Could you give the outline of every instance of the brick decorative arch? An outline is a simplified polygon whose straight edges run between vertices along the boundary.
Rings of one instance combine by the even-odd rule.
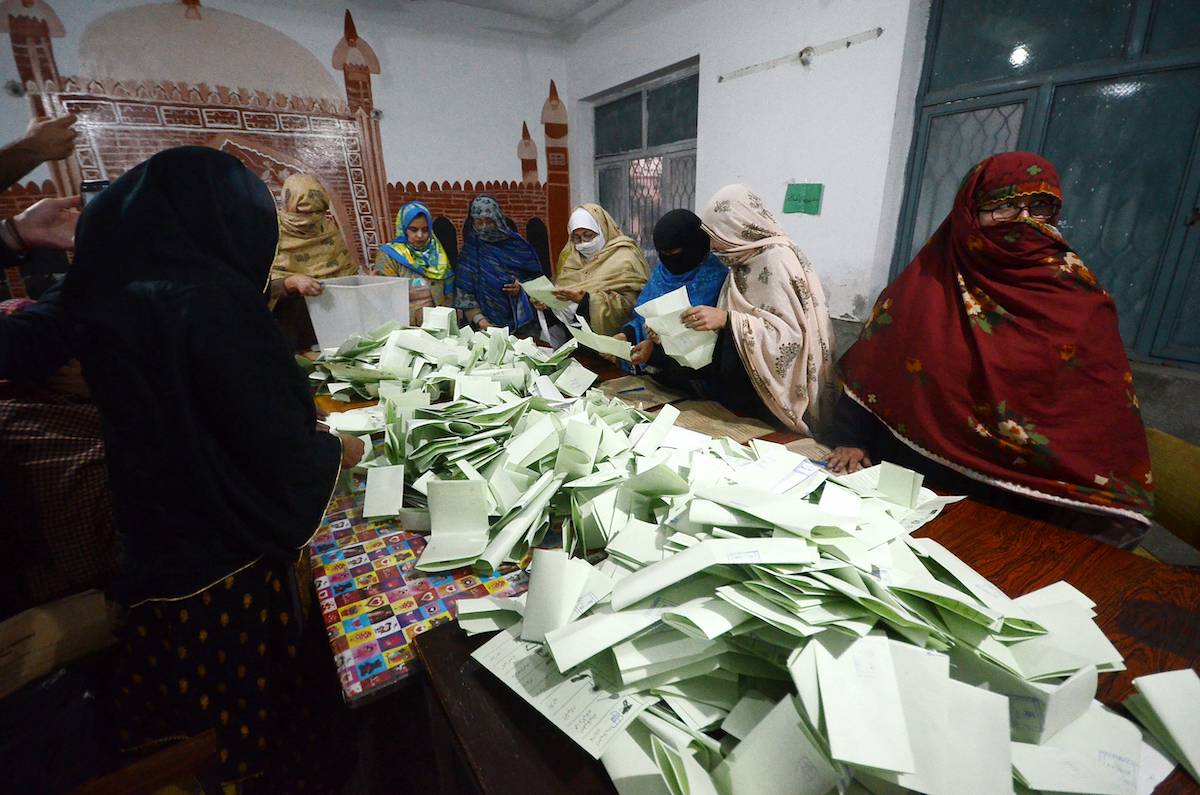
[[[275,197],[277,206],[282,207],[282,186],[285,179],[293,173],[306,173],[318,176],[325,187],[330,199],[330,213],[342,234],[349,244],[352,238],[347,234],[357,232],[357,223],[353,214],[354,204],[337,190],[320,170],[294,156],[283,153],[257,141],[237,134],[216,136],[206,144],[211,147],[235,156],[266,183]],[[357,248],[351,244],[351,252]]]

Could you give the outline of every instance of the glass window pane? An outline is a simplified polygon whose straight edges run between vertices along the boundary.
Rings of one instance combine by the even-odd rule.
[[[595,107],[595,156],[601,156],[633,150],[642,147],[642,95],[638,93]]]
[[[654,146],[696,138],[699,83],[698,74],[647,92],[647,146]]]
[[[1195,130],[1200,122],[1200,67],[1167,71],[1066,86],[1056,89],[1044,151],[1045,156],[1058,168],[1064,196],[1063,215],[1059,225],[1065,237],[1116,300],[1122,335],[1127,345],[1132,344],[1147,307],[1172,226]]]
[[[1018,76],[1097,59],[1116,58],[1122,55],[1134,0],[989,0],[985,3],[969,2],[943,2],[930,86],[934,90],[995,78]],[[1195,0],[1177,0],[1180,6],[1195,6]]]
[[[1155,0],[1147,51],[1156,53],[1178,48],[1200,46],[1200,8],[1195,0]]]
[[[935,117],[931,122],[928,148],[921,178],[921,184],[911,243],[910,258],[922,247],[948,213],[963,178],[971,167],[989,155],[1016,150],[1018,143],[1025,103],[1013,103]]]
[[[672,154],[667,161],[667,177],[663,210],[665,212],[674,209],[684,209],[695,210],[696,155],[694,150],[684,153]]]
[[[662,213],[662,188],[663,158],[659,157],[634,159],[629,165],[629,202],[630,210],[628,227],[622,230],[639,243],[651,265],[657,262],[657,255],[653,243],[653,228]]]
[[[600,206],[607,210],[619,226],[624,226],[627,222],[625,207],[625,193],[629,185],[629,173],[627,165],[622,162],[602,166],[596,170],[596,195]]]

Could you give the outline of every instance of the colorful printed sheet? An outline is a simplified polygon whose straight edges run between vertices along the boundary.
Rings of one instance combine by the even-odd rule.
[[[505,597],[526,591],[529,576],[521,569],[508,574],[479,577],[468,568],[434,574],[416,571],[415,564],[425,544],[421,535],[403,531],[395,519],[373,522],[362,518],[365,479],[355,478],[352,490],[344,490],[333,498],[310,548],[314,584],[346,701],[352,704],[396,684],[420,668],[411,641],[418,634],[455,618],[457,599],[491,594]]]

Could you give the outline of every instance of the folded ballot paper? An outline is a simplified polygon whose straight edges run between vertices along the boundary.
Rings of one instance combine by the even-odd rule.
[[[522,288],[529,298],[542,304],[553,310],[563,310],[569,306],[569,302],[554,296],[555,285],[545,276],[540,276],[529,281],[521,283]]]
[[[665,352],[680,364],[693,369],[699,369],[711,363],[718,334],[712,331],[695,331],[684,325],[681,315],[692,306],[685,286],[668,293],[634,308],[645,320],[646,326],[658,335]]]
[[[593,349],[603,354],[609,355],[629,362],[632,356],[630,343],[593,332],[584,317],[579,316],[575,319],[580,324],[579,329],[568,325],[568,331],[580,344]]]
[[[684,414],[669,404],[652,416],[594,388],[595,376],[571,357],[582,337],[552,352],[498,330],[457,329],[446,315],[430,314],[420,328],[385,325],[321,353],[309,376],[322,388],[380,397],[380,407],[335,421],[380,443],[368,462],[367,513],[430,536],[417,567],[433,571],[468,565],[483,573],[514,564],[530,568],[530,587],[524,597],[464,599],[456,603],[461,627],[470,633],[497,633],[473,654],[477,661],[606,767],[618,792],[777,795],[1060,792],[1129,794],[1149,792],[1176,760],[1196,772],[1200,685],[1190,670],[1140,678],[1126,707],[1148,731],[1094,702],[1099,676],[1124,669],[1122,656],[1095,623],[1095,603],[1064,581],[1022,595],[1004,593],[941,544],[911,535],[957,499],[928,491],[918,474],[889,463],[836,477],[792,449],[753,438],[747,444],[680,426]]]
[[[1135,678],[1133,684],[1136,691],[1124,701],[1123,705],[1158,742],[1170,758],[1184,767],[1196,782],[1200,782],[1200,678],[1193,669],[1183,669]]]

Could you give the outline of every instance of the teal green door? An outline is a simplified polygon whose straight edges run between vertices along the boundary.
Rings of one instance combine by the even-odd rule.
[[[1200,322],[1189,308],[1200,302],[1200,221],[1193,221],[1193,210],[1200,202],[1200,0],[1064,0],[1055,4],[1025,0],[990,0],[981,20],[976,4],[935,0],[929,29],[925,67],[893,272],[903,267],[950,207],[957,180],[969,165],[986,155],[1018,148],[1040,152],[1058,167],[1064,190],[1063,234],[1113,295],[1120,313],[1122,338],[1133,357],[1200,366]],[[943,174],[950,163],[959,173]]]

